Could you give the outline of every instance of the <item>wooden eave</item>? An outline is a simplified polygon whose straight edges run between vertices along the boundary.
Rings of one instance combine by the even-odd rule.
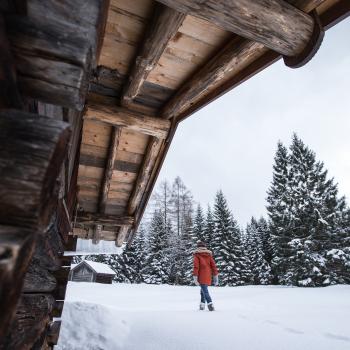
[[[290,33],[285,33],[285,44],[279,47],[278,40],[269,41],[268,36],[261,38],[261,33],[239,18],[232,17],[239,27],[237,31],[228,23],[217,20],[200,5],[196,11],[197,0],[168,1],[136,0],[110,0],[104,39],[97,64],[90,81],[82,134],[78,180],[79,211],[73,233],[82,238],[113,240],[119,245],[132,237],[140,221],[179,122],[264,69],[284,56],[286,63],[290,54],[303,55],[303,43],[314,34],[309,26],[317,20],[324,29],[328,29],[350,14],[350,4],[349,0],[274,0],[276,6],[276,17],[280,15],[290,16],[290,32],[296,31],[300,20],[303,40],[288,42]],[[264,20],[258,19],[269,35],[276,26],[264,25]],[[303,61],[309,60],[318,48],[319,41],[308,56]],[[225,1],[217,0],[225,8]],[[92,220],[86,220],[86,215],[91,215]]]

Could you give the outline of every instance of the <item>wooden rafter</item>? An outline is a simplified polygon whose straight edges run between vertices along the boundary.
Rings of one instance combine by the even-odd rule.
[[[228,31],[230,31],[243,37],[263,44],[267,47],[285,56],[295,56],[301,53],[307,45],[312,35],[314,24],[313,18],[294,7],[283,0],[256,0],[249,2],[245,0],[233,0],[229,1],[223,0],[157,0],[160,2],[178,11],[204,19],[211,22]]]
[[[112,130],[109,148],[107,165],[106,166],[102,185],[99,203],[99,209],[100,213],[104,213],[106,208],[107,199],[113,172],[115,166],[115,162],[116,158],[118,145],[120,137],[121,131],[120,127],[113,127]]]
[[[143,83],[151,71],[153,70],[167,46],[169,41],[174,37],[186,16],[186,15],[173,9],[157,3],[155,10],[141,49],[136,58],[135,63],[129,75],[129,77],[124,87],[121,103],[124,106],[128,106],[132,100],[136,97]]]
[[[236,37],[235,37],[192,77],[188,80],[163,108],[162,113],[163,118],[169,119],[178,116],[183,112],[192,107],[200,95],[205,95],[207,90],[212,86],[214,86],[228,73],[232,74],[235,70],[239,75],[243,67],[263,56],[269,51],[263,44]],[[311,5],[316,6],[317,2],[313,0],[301,2],[300,9],[303,10],[305,8],[313,10]],[[279,55],[273,54],[274,58]]]
[[[106,123],[114,126],[121,127],[138,132],[159,138],[160,139],[164,139],[167,137],[171,124],[170,122],[160,118],[150,117],[140,113],[134,112],[122,107],[98,104],[89,104],[84,118],[87,119]]]
[[[142,168],[139,173],[138,177],[128,204],[128,209],[127,211],[129,215],[134,215],[143,194],[150,178],[151,173],[160,149],[162,143],[158,138],[153,137],[149,142],[143,163]]]

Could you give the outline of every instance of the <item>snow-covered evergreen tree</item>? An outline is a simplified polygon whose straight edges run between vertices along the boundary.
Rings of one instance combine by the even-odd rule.
[[[210,251],[212,248],[212,242],[214,238],[215,230],[215,224],[213,215],[211,209],[212,208],[208,205],[207,213],[205,222],[204,233],[204,241],[206,242],[207,246],[207,247]]]
[[[306,286],[313,286],[329,284],[330,279],[326,253],[332,245],[332,232],[337,232],[337,223],[344,209],[344,200],[337,198],[337,186],[333,183],[333,179],[327,179],[327,171],[323,169],[323,163],[316,161],[315,154],[294,134],[289,156],[284,145],[279,144],[275,159],[273,182],[268,193],[268,208],[273,246],[273,256],[272,265],[278,279],[279,283]]]
[[[150,230],[148,236],[149,241],[144,271],[144,281],[147,283],[160,284],[169,282],[169,234],[169,227],[164,221],[164,214],[157,210],[154,213],[150,226]]]
[[[218,191],[215,198],[214,212],[215,232],[215,236],[212,242],[212,247],[215,259],[220,275],[220,285],[225,285],[232,286],[241,285],[247,282],[249,278],[247,268],[248,263],[244,255],[244,251],[241,240],[241,235],[240,230],[229,209],[225,198],[222,191]]]
[[[197,205],[196,213],[194,219],[193,229],[192,236],[193,234],[193,239],[195,242],[200,241],[204,241],[205,239],[205,221],[202,208],[200,204]]]
[[[245,242],[246,252],[249,264],[250,283],[255,284],[269,284],[272,279],[271,269],[268,263],[265,258],[263,243],[263,232],[260,225],[266,223],[259,221],[259,222],[254,218],[252,218],[250,224],[247,225],[246,232]]]

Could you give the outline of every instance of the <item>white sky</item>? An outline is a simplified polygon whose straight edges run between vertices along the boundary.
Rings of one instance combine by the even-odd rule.
[[[165,179],[172,181],[178,174],[192,192],[196,201],[206,207],[208,203],[212,204],[216,191],[221,188],[226,196],[235,217],[242,226],[253,216],[266,215],[265,205],[266,192],[271,181],[273,160],[278,140],[289,146],[292,134],[295,131],[309,147],[316,152],[317,158],[325,163],[325,167],[339,185],[340,194],[350,199],[350,20],[349,18],[327,31],[321,48],[312,61],[302,68],[292,69],[285,66],[281,60],[185,120],[178,128],[157,183]]]

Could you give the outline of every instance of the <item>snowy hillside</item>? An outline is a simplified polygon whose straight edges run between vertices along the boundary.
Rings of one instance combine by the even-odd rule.
[[[117,284],[109,285],[69,282],[59,342],[55,350],[116,350],[120,349],[129,350],[262,350],[346,350],[350,349],[350,330],[349,326],[350,304],[350,286],[337,286],[322,288],[297,288],[266,286],[211,288],[211,292],[217,311],[198,311],[199,291],[197,287],[185,287]]]

